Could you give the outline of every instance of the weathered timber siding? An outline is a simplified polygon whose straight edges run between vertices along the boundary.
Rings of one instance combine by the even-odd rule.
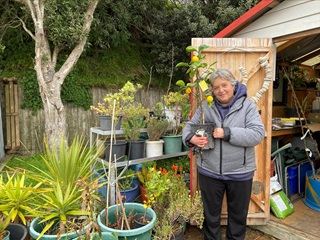
[[[20,153],[25,154],[29,152],[32,153],[38,152],[42,149],[44,132],[44,117],[43,110],[38,111],[36,115],[32,115],[32,111],[20,109],[19,115],[20,127],[20,132],[21,146],[19,150]],[[77,107],[77,108],[66,105],[66,110],[68,129],[67,131],[69,140],[70,141],[78,134],[83,135],[89,141],[90,128],[99,126],[99,119],[97,115],[92,111]],[[136,97],[137,101],[142,102],[146,106],[152,109],[156,102],[161,101],[161,97],[165,94],[165,91],[155,89],[149,90],[149,98],[146,97],[147,94],[145,90],[141,90],[137,92]],[[93,94],[93,105],[95,105],[100,101],[101,103],[108,90],[100,88],[95,88],[92,90]]]

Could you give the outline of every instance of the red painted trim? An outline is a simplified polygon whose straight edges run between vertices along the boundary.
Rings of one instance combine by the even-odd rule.
[[[247,22],[247,21],[261,11],[268,7],[271,3],[276,2],[276,0],[263,0],[260,2],[252,8],[242,15],[237,19],[229,25],[214,36],[214,38],[218,38],[229,37],[229,34],[240,26]]]

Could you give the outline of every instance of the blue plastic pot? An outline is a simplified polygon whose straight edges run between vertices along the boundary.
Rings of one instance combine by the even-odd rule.
[[[121,197],[122,195],[124,200],[124,202],[134,202],[135,199],[140,195],[139,182],[137,178],[137,176],[136,175],[131,185],[131,189],[124,190],[120,190]],[[104,175],[104,171],[105,170],[101,169],[96,172],[95,173],[96,177],[99,178],[99,184],[105,183],[98,189],[98,191],[105,199],[107,196],[107,178],[103,176],[103,177],[100,176]]]
[[[307,171],[306,174],[306,179],[305,196],[304,203],[309,207],[317,211],[320,211],[320,181],[315,180],[311,178],[312,174],[312,171]]]

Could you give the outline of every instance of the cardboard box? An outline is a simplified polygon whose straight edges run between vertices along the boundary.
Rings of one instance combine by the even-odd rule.
[[[320,123],[314,123],[310,124],[307,124],[305,127],[309,129],[313,132],[315,132],[320,131]]]
[[[316,123],[320,123],[320,113],[310,113],[309,112],[308,117],[309,122]]]

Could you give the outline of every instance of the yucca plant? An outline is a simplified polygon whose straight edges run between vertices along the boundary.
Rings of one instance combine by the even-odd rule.
[[[34,185],[30,184],[26,185],[25,179],[25,175],[21,175],[15,172],[11,175],[7,172],[5,181],[4,176],[0,175],[0,210],[9,222],[14,222],[18,223],[21,221],[26,226],[26,216],[30,215],[32,211],[31,204],[35,200],[35,196],[34,192],[44,193],[45,189],[40,189],[41,183],[38,183]]]
[[[45,140],[45,152],[41,156],[44,167],[31,166],[31,170],[26,174],[43,185],[47,191],[38,195],[37,201],[34,204],[35,209],[32,211],[33,215],[41,219],[40,223],[43,225],[39,238],[50,229],[55,226],[58,227],[57,233],[64,234],[71,228],[68,224],[72,223],[74,225],[79,220],[79,216],[83,220],[82,216],[89,216],[91,213],[82,207],[82,195],[84,191],[83,185],[78,184],[80,181],[93,182],[91,168],[96,161],[102,149],[89,148],[83,137],[77,136],[69,147],[62,138],[59,147],[53,146],[51,149]],[[96,196],[93,191],[92,196]],[[103,148],[101,145],[97,148]]]

